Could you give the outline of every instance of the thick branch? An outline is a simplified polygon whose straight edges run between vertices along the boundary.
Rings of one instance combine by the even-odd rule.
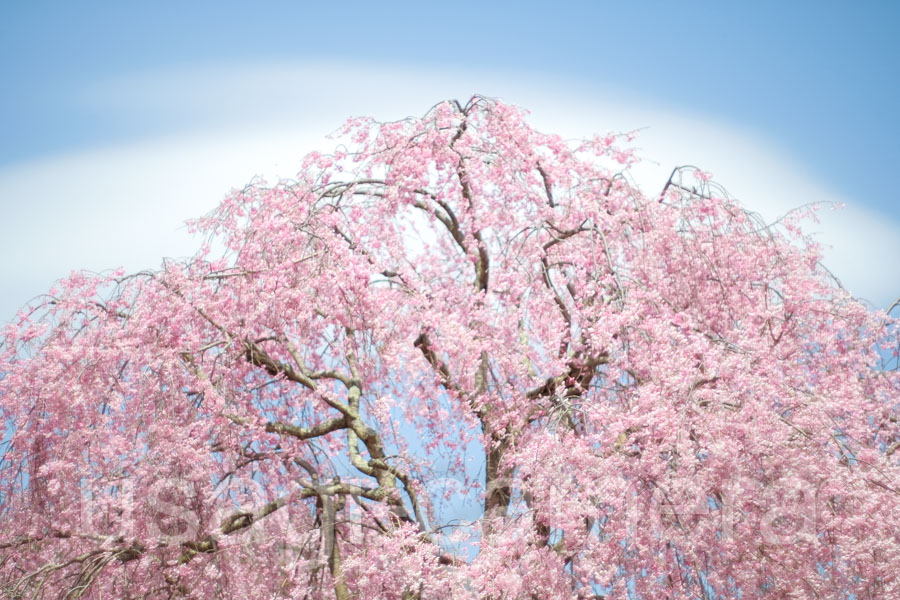
[[[288,435],[303,440],[319,437],[346,427],[346,423],[344,418],[330,420],[310,427],[301,427],[286,423],[280,422],[271,422],[266,425],[266,431],[270,433],[276,433],[284,435]]]
[[[438,374],[442,384],[446,389],[462,395],[462,390],[453,378],[448,366],[439,358],[433,349],[432,343],[427,333],[423,332],[414,340],[414,346],[420,350],[426,360]]]

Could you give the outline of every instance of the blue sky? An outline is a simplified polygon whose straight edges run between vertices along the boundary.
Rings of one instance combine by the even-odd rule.
[[[894,175],[900,160],[900,35],[900,3],[894,2],[497,2],[493,3],[343,2],[314,3],[178,2],[6,2],[0,11],[0,235],[0,320],[10,319],[16,308],[74,268],[153,267],[162,255],[186,255],[193,246],[177,224],[209,210],[230,187],[241,187],[256,173],[287,177],[303,152],[315,146],[348,115],[369,114],[385,119],[420,113],[442,98],[483,93],[529,107],[538,126],[584,136],[603,129],[644,129],[638,143],[651,164],[642,182],[652,188],[675,163],[699,163],[748,205],[772,218],[793,206],[820,200],[845,202],[849,209],[822,222],[823,239],[833,246],[829,263],[853,291],[882,307],[900,293],[900,209]]]

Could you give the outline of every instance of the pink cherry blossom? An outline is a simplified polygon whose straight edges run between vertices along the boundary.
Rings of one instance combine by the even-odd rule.
[[[603,135],[572,143],[531,128],[523,111],[498,101],[441,102],[421,117],[389,123],[348,120],[334,155],[309,154],[293,181],[253,183],[229,195],[214,212],[189,224],[200,237],[197,256],[142,273],[72,274],[3,329],[0,350],[0,596],[12,598],[309,598],[459,599],[682,598],[900,598],[898,376],[886,356],[898,346],[894,322],[853,299],[822,267],[818,247],[803,236],[799,215],[769,227],[728,197],[699,169],[677,169],[664,189],[642,193],[627,176],[636,156],[621,136]]]

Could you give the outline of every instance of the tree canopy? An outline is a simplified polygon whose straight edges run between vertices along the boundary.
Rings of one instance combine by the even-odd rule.
[[[893,321],[853,299],[822,266],[818,246],[802,234],[797,213],[770,226],[740,206],[696,168],[676,169],[664,189],[644,194],[627,175],[634,156],[623,136],[605,135],[574,141],[533,130],[521,109],[481,97],[435,105],[422,117],[387,123],[352,118],[335,153],[306,155],[294,180],[268,185],[259,181],[229,195],[215,211],[191,224],[206,242],[194,257],[142,273],[73,274],[21,312],[0,337],[0,418],[4,424],[0,485],[0,594],[14,598],[308,598],[463,599],[664,598],[899,597],[897,380]],[[461,519],[464,504],[477,506],[476,519]]]

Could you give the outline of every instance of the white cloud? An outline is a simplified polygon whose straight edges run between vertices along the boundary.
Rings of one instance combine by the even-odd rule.
[[[728,124],[641,103],[618,92],[604,92],[525,73],[503,76],[389,69],[369,65],[301,64],[264,67],[235,66],[146,75],[87,88],[80,99],[95,108],[120,112],[131,118],[151,118],[178,124],[179,134],[49,158],[0,170],[0,204],[3,216],[0,234],[0,320],[9,319],[17,308],[73,269],[101,270],[122,265],[131,270],[157,266],[162,256],[190,255],[196,246],[182,226],[183,220],[207,213],[231,188],[243,186],[255,175],[291,177],[302,155],[313,148],[328,149],[326,135],[350,115],[370,114],[384,120],[422,113],[437,101],[450,97],[466,98],[476,90],[532,109],[532,121],[541,129],[579,137],[596,131],[644,129],[636,142],[647,161],[636,170],[637,180],[651,192],[660,189],[674,165],[691,163],[709,170],[737,198],[770,219],[804,203],[842,201],[848,208],[838,213],[826,212],[820,227],[823,241],[833,245],[826,262],[854,293],[884,307],[898,291],[900,267],[883,258],[900,252],[900,226],[836,193],[805,174],[799,163],[759,137]]]

